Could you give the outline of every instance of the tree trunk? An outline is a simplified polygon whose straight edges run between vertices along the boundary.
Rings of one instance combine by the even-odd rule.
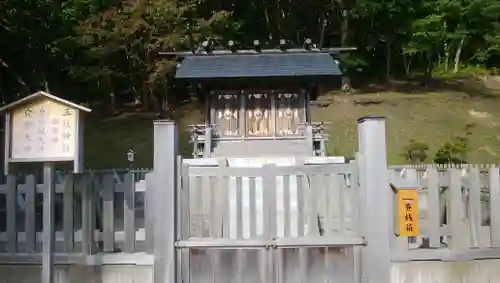
[[[152,89],[150,89],[150,93],[151,103],[154,110],[157,114],[161,115],[162,109],[161,100]]]
[[[144,110],[149,110],[150,106],[150,98],[151,92],[149,87],[146,81],[143,81],[141,87],[142,98]]]
[[[110,110],[113,116],[114,115],[117,113],[116,106],[116,97],[114,91],[110,91],[109,95],[110,99]]]
[[[447,72],[448,72],[449,66],[449,56],[450,52],[449,48],[450,48],[448,43],[445,43],[445,54],[444,71]]]
[[[445,58],[444,67],[444,71],[447,72],[448,72],[449,66],[449,62],[450,46],[446,40],[446,38],[443,38],[444,46]],[[446,33],[447,29],[447,23],[445,20],[443,23],[443,29]]]
[[[43,82],[44,87],[44,91],[48,93],[50,93],[49,83],[48,82],[46,78],[45,78]]]
[[[134,106],[138,106],[140,105],[142,100],[142,96],[140,92],[140,91],[137,90],[136,86],[135,86],[131,89],[133,89],[134,102]]]
[[[165,78],[163,78],[162,84],[163,94],[163,98],[161,99],[160,116],[163,117],[169,117],[170,113],[169,114],[168,93],[168,80]]]
[[[410,75],[411,67],[411,62],[412,58],[411,55],[407,54],[404,54],[403,56],[403,60],[405,71],[405,75],[408,77]]]
[[[282,32],[282,23],[284,23],[285,15],[284,11],[282,10],[282,6],[280,2],[281,1],[276,1],[275,6],[276,10],[275,11],[275,19],[276,33],[279,39],[279,37],[287,36],[284,34]]]
[[[264,13],[265,21],[266,19],[266,24],[268,31],[268,36],[269,40],[272,40],[273,38],[273,34],[271,26],[269,13],[268,6],[266,0],[262,0],[263,9]]]
[[[426,56],[425,57],[426,61],[426,65],[425,78],[428,79],[432,76],[432,67],[434,62],[432,56],[433,58],[432,54],[429,53],[431,52],[426,52]]]
[[[165,87],[164,93],[163,108],[162,106],[163,111],[162,116],[167,117],[165,118],[170,118],[172,117],[172,113],[170,112],[168,98],[168,89],[169,88]]]
[[[114,115],[117,113],[116,104],[116,96],[114,91],[114,87],[111,81],[111,79],[108,75],[107,79],[106,84],[108,91],[109,89],[110,107],[111,114]]]
[[[341,43],[342,47],[347,47],[348,43],[348,17],[347,10],[344,6],[343,1],[339,1],[342,10],[341,11],[342,16],[341,25]]]
[[[317,47],[321,48],[323,47],[324,37],[324,33],[327,23],[327,21],[325,15],[323,14],[320,19],[320,27],[321,25],[320,33],[320,37],[319,46]]]
[[[22,78],[22,77],[15,73],[10,67],[7,63],[7,62],[0,58],[0,65],[8,71],[9,71],[16,81],[22,88],[26,93],[28,93],[30,89],[28,85]]]
[[[348,15],[347,10],[344,4],[343,0],[337,0],[337,4],[338,3],[341,10],[342,17],[341,22],[341,47],[348,47],[348,27],[349,29]],[[342,88],[341,86],[342,91],[347,92],[351,89],[351,86],[350,79],[347,75],[343,75],[342,78]]]
[[[460,58],[463,47],[465,40],[465,34],[461,39],[457,47],[454,60],[454,66],[453,73],[457,73],[459,69],[460,62]]]
[[[392,51],[391,40],[388,38],[386,38],[386,78],[390,78],[391,74],[391,66],[392,64],[391,59]]]

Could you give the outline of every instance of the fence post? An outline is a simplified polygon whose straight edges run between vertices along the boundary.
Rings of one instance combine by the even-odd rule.
[[[388,174],[386,140],[386,135],[385,118],[381,117],[363,117],[358,120],[358,147],[360,161],[363,165],[359,174],[360,183],[365,197],[364,204],[359,204],[364,206],[363,215],[366,226],[364,228],[367,245],[362,251],[362,278],[364,283],[385,283],[390,282],[391,256],[390,242],[393,235],[392,219],[393,215],[392,206],[392,193],[390,188]]]
[[[145,207],[145,230],[146,236],[145,234],[146,240],[145,238],[146,246],[146,252],[149,254],[154,254],[155,251],[154,246],[154,236],[156,220],[155,194],[154,195],[155,183],[154,175],[151,171],[150,173],[146,174],[145,179],[146,190],[145,191],[145,199],[144,203]]]
[[[313,135],[313,131],[312,126],[308,124],[307,126],[306,124],[306,138],[308,149],[309,153],[310,151],[311,156],[315,156],[316,155],[315,153]]]
[[[155,221],[154,232],[154,283],[174,283],[176,278],[175,240],[175,221],[177,178],[177,167],[178,141],[177,126],[174,121],[166,120],[158,120],[154,122],[154,179],[153,183],[154,189],[149,192],[155,193],[154,200]]]
[[[43,206],[43,226],[42,239],[43,243],[42,248],[42,274],[41,283],[54,283],[54,259],[55,237],[54,201],[55,199],[55,179],[54,164],[50,162],[46,162],[43,169],[44,179]]]
[[[205,129],[205,136],[204,153],[204,157],[207,158],[211,157],[212,147],[212,129],[208,124]]]

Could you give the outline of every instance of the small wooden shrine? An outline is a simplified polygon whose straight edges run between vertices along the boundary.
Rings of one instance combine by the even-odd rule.
[[[317,98],[321,89],[339,87],[342,75],[337,58],[341,51],[356,50],[352,48],[334,48],[318,49],[307,39],[302,49],[287,49],[282,39],[280,49],[262,49],[258,41],[254,41],[254,50],[237,50],[232,41],[228,43],[228,50],[212,50],[209,42],[205,41],[198,52],[166,52],[162,55],[177,56],[180,60],[175,77],[177,81],[186,83],[192,93],[206,106],[205,124],[191,126],[191,140],[194,146],[193,157],[265,157],[288,156],[324,156],[327,136],[324,130],[323,122],[312,122],[310,112],[310,101]]]

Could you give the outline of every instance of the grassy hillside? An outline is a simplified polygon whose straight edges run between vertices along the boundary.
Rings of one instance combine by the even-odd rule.
[[[429,156],[433,156],[437,149],[456,135],[463,135],[468,124],[472,131],[468,160],[472,163],[500,163],[500,93],[493,88],[483,88],[484,84],[467,85],[447,82],[448,84],[423,88],[419,85],[405,83],[379,86],[375,85],[351,95],[329,93],[322,96],[313,106],[312,115],[314,121],[328,121],[330,137],[328,148],[329,154],[352,156],[357,144],[356,118],[367,115],[379,115],[387,117],[389,158],[389,162],[393,164],[409,163],[402,156],[403,148],[408,144],[410,139],[417,139],[429,145]],[[85,151],[86,165],[91,168],[127,167],[126,153],[130,148],[137,152],[137,167],[152,167],[152,114],[129,113],[108,119],[91,120],[87,123],[85,138],[86,142]],[[201,113],[194,104],[180,108],[176,114],[182,129],[187,124],[201,121]],[[184,154],[189,155],[191,151],[187,141],[187,135],[181,130],[181,146]]]
[[[437,149],[455,136],[464,134],[466,125],[472,125],[472,132],[469,156],[469,162],[488,163],[498,162],[500,151],[500,139],[498,123],[500,116],[500,99],[472,98],[462,93],[441,93],[410,94],[392,93],[381,93],[365,95],[358,97],[333,97],[334,102],[331,106],[324,108],[316,108],[313,112],[314,120],[331,121],[329,132],[331,137],[328,146],[329,153],[337,155],[352,155],[356,148],[357,140],[356,118],[367,115],[379,115],[387,117],[389,162],[393,164],[407,163],[402,156],[403,150],[411,139],[416,139],[429,145],[429,154],[433,156]]]

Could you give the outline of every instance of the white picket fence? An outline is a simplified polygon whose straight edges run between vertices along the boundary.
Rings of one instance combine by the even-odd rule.
[[[113,252],[122,251],[126,253],[144,252],[146,238],[145,233],[145,203],[144,199],[146,188],[145,180],[134,180],[134,173],[128,173],[118,179],[114,174],[68,174],[60,178],[55,188],[56,202],[55,206],[56,216],[55,234],[56,252],[67,254],[75,253],[92,254],[103,252]],[[28,175],[22,183],[17,181],[17,176],[9,175],[6,184],[0,185],[0,259],[7,262],[10,256],[16,255],[17,260],[21,261],[20,254],[40,253],[42,244],[42,200],[45,193],[44,184],[36,184],[34,175]]]
[[[421,230],[421,236],[409,239],[405,238],[395,238],[393,248],[401,261],[412,260],[441,260],[459,258],[468,259],[498,257],[498,251],[493,252],[491,248],[500,248],[500,177],[499,168],[494,165],[478,165],[451,165],[444,168],[439,166],[421,166],[416,169],[405,166],[392,166],[389,171],[392,180],[402,178],[410,182],[417,182],[422,188],[419,192],[419,214]]]

